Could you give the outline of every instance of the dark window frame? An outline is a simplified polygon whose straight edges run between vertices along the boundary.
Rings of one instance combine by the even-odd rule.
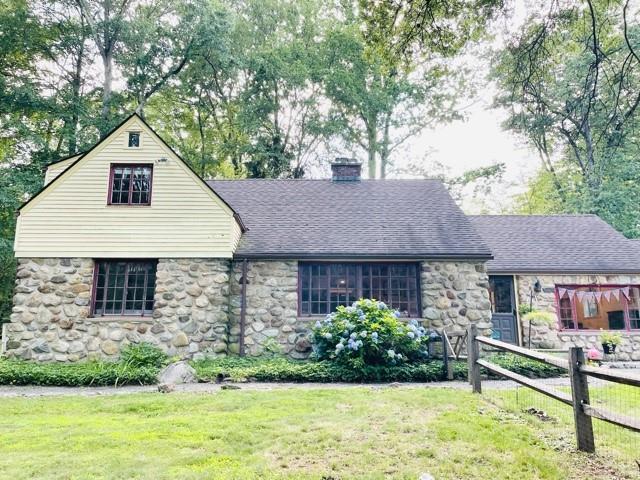
[[[95,318],[108,317],[150,317],[153,311],[157,274],[158,259],[94,259],[93,280],[91,293],[90,316]],[[107,303],[108,279],[111,266],[118,264],[125,264],[125,273],[124,284],[122,290],[122,308],[120,312],[116,313],[105,313]],[[141,299],[142,304],[142,308],[139,312],[126,309],[127,294],[130,287],[128,284],[129,272],[129,264],[147,264],[142,290],[145,296]],[[105,280],[104,290],[102,293],[102,308],[97,310],[98,282],[98,276],[101,265],[105,265],[107,270]],[[147,269],[152,266],[153,274],[153,291],[150,299],[147,294],[151,272]],[[150,309],[145,309],[145,302],[152,301],[152,305]]]
[[[107,205],[118,206],[141,207],[150,206],[152,201],[154,167],[152,163],[112,163],[110,166]],[[133,171],[137,168],[150,168],[149,183],[149,189],[148,202],[142,203],[133,203],[132,200],[134,190],[132,180],[129,184],[128,197],[127,203],[123,202],[112,202],[114,175],[114,171],[118,168],[129,168]]]
[[[573,284],[556,284],[554,290],[558,329],[562,332],[583,333],[592,333],[599,332],[601,329],[580,329],[578,326],[577,307],[577,302],[572,298],[569,299],[571,306],[571,321],[573,326],[570,328],[564,326],[563,319],[568,320],[561,316],[561,303],[559,293],[560,288],[568,289],[587,288],[596,288],[600,289],[615,288],[622,288],[626,287],[640,289],[640,284],[603,284],[595,285]],[[640,323],[636,329],[631,327],[632,319],[630,315],[630,310],[637,310],[631,307],[629,300],[623,295],[621,295],[621,302],[623,309],[624,320],[625,328],[616,330],[604,330],[615,332],[636,332],[640,331]]]
[[[349,297],[349,304],[363,297],[363,274],[364,268],[368,268],[371,273],[371,267],[380,266],[409,266],[415,269],[415,276],[410,273],[403,277],[408,280],[415,281],[415,305],[411,304],[411,298],[407,298],[409,314],[403,318],[422,318],[422,305],[420,276],[421,270],[419,262],[351,262],[329,261],[318,261],[316,262],[299,262],[298,267],[298,280],[297,293],[298,297],[297,312],[298,316],[307,318],[312,317],[321,317],[331,312],[331,297],[330,293],[331,277],[330,269],[332,265],[346,265],[355,267],[356,294],[352,301]],[[303,304],[302,294],[303,280],[303,275],[308,272],[311,276],[310,270],[304,270],[315,266],[324,266],[329,269],[326,282],[327,300],[327,313],[312,313],[311,304],[311,299],[309,299],[309,307],[307,312],[303,312],[302,304]],[[386,277],[388,278],[387,291],[387,296],[391,290],[391,281],[394,276],[389,273]],[[408,287],[404,289],[408,294],[411,288]],[[309,277],[309,285],[311,288],[311,277]]]
[[[141,132],[139,131],[130,131],[128,132],[127,141],[127,147],[130,148],[140,148],[141,146]],[[137,136],[137,145],[132,145],[131,139],[132,140],[133,135]]]

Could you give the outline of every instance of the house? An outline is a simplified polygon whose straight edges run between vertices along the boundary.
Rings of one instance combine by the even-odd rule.
[[[332,166],[331,180],[202,180],[141,118],[133,114],[88,152],[50,164],[43,189],[19,209],[15,246],[18,267],[12,321],[3,326],[3,351],[7,356],[45,361],[76,361],[89,358],[115,358],[127,342],[150,341],[172,354],[199,356],[206,352],[259,354],[275,347],[294,358],[306,358],[312,349],[307,334],[317,318],[361,297],[375,297],[398,309],[404,317],[420,318],[428,328],[464,331],[471,323],[505,341],[542,348],[597,345],[599,328],[624,332],[623,358],[640,358],[640,248],[594,216],[465,216],[438,180],[361,180],[359,163],[339,158]],[[556,315],[558,322],[529,324],[518,316],[519,306],[528,304]]]

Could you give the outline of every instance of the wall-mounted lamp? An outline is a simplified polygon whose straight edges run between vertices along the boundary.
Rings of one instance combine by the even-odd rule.
[[[536,293],[540,293],[542,290],[542,286],[538,278],[536,280],[533,286],[533,291]]]
[[[162,157],[157,160],[157,163],[168,163],[169,161],[169,159],[165,157]]]

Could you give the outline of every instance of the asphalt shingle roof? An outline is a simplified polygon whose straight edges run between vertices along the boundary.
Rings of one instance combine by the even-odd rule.
[[[439,180],[364,180],[357,182],[333,182],[329,180],[255,180],[212,180],[207,182],[239,215],[247,228],[235,253],[236,257],[354,258],[490,258],[491,251],[450,196]]]
[[[493,273],[506,272],[512,273],[525,272],[543,273],[547,272],[640,273],[640,253],[639,242],[627,239],[596,215],[482,215],[469,217],[470,221],[489,245],[495,258],[488,262],[488,270]]]

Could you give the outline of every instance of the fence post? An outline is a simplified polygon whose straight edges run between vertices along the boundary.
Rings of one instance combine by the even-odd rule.
[[[467,353],[468,363],[468,378],[469,382],[472,386],[473,393],[481,393],[481,388],[480,367],[477,363],[479,356],[479,345],[476,339],[477,335],[477,326],[473,323],[469,326],[468,335]]]
[[[583,404],[589,404],[589,396],[587,376],[580,371],[580,366],[585,363],[585,357],[582,348],[576,347],[571,347],[569,351],[569,373],[571,384],[575,426],[578,450],[591,453],[595,452],[595,445],[591,417],[583,412]]]

